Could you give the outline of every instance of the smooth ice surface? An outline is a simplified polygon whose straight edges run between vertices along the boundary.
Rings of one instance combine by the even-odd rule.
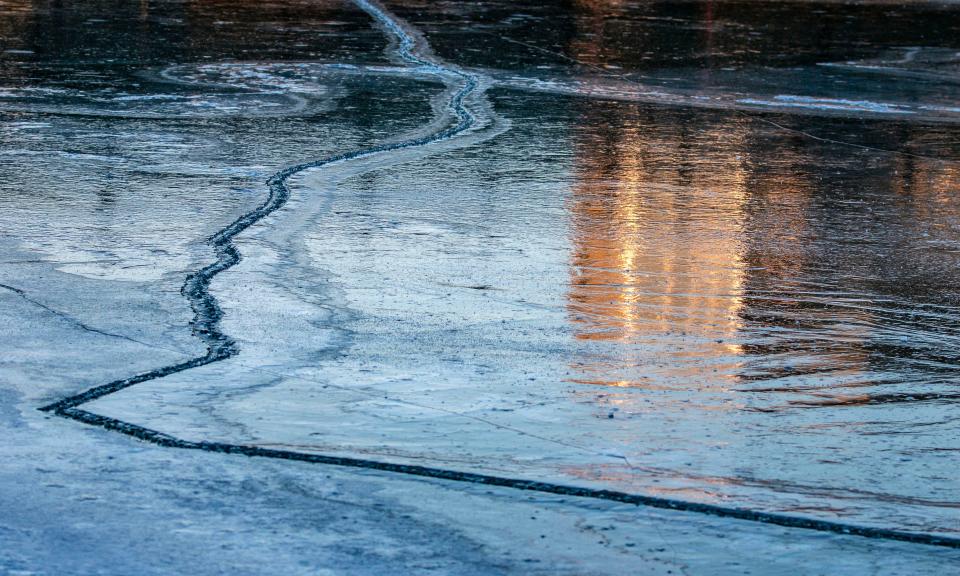
[[[484,89],[467,100],[479,126],[451,140],[303,172],[292,179],[290,202],[235,240],[244,258],[211,285],[225,314],[221,328],[240,344],[235,358],[132,386],[82,408],[179,437],[408,463],[631,492],[894,529],[953,535],[960,533],[960,484],[956,479],[958,345],[960,341],[960,149],[960,12],[952,5],[729,2],[603,3],[390,3],[386,6],[423,35],[437,57],[481,77]],[[236,547],[257,543],[233,570],[271,573],[255,559],[292,538],[298,545],[284,574],[319,566],[347,573],[386,571],[596,573],[744,573],[941,573],[960,561],[954,552],[672,513],[537,496],[366,473],[157,448],[37,412],[35,408],[96,385],[203,354],[179,290],[185,275],[213,260],[206,238],[264,200],[267,177],[286,165],[422,135],[448,121],[441,109],[451,82],[395,59],[391,39],[355,6],[330,1],[256,5],[153,3],[118,10],[95,2],[73,7],[15,2],[0,5],[0,27],[6,42],[0,65],[0,303],[0,422],[8,435],[0,503],[17,511],[0,522],[0,570],[65,574],[65,559],[52,549],[54,495],[42,485],[106,503],[107,513],[68,508],[82,522],[143,535],[152,518],[192,531],[237,530]],[[341,540],[344,528],[279,511],[332,493],[367,509],[404,509],[385,524],[377,511],[352,520],[358,543],[400,540],[363,556]],[[153,536],[142,565],[117,560],[115,573],[161,568],[178,537]],[[255,518],[281,526],[273,536],[236,512],[252,500]],[[113,493],[135,485],[149,514]],[[82,557],[93,563],[112,549],[101,541]],[[519,518],[555,517],[546,533]],[[225,561],[209,554],[200,570],[216,574]],[[287,534],[298,522],[312,526],[309,537]],[[438,557],[422,565],[408,560],[426,550]]]

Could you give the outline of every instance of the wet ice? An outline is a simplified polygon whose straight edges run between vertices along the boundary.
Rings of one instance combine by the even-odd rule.
[[[585,5],[568,13],[502,17],[511,7],[493,3],[421,11],[414,5],[395,8],[423,31],[439,56],[491,79],[489,102],[472,102],[490,121],[462,143],[297,176],[290,204],[237,240],[244,260],[212,285],[225,313],[223,329],[241,345],[235,359],[133,387],[90,404],[87,409],[182,437],[367,457],[642,493],[916,531],[956,533],[959,486],[952,477],[955,436],[958,230],[955,53],[950,46],[957,19],[935,7],[902,9],[934,30],[927,38],[884,37],[862,25],[840,46],[790,36],[791,50],[772,49],[773,27],[810,24],[784,6],[707,14],[708,4],[598,10]],[[350,49],[329,42],[285,56],[251,44],[257,61],[238,61],[221,46],[168,60],[170,47],[125,67],[104,66],[102,52],[87,61],[50,64],[25,52],[10,52],[7,69],[31,71],[42,79],[11,76],[2,94],[3,238],[19,255],[4,264],[7,280],[64,309],[77,308],[84,325],[134,330],[107,312],[133,286],[165,293],[162,328],[136,335],[165,350],[157,362],[187,351],[189,309],[173,304],[183,276],[211,259],[205,238],[262,200],[264,178],[285,165],[422,132],[444,95],[444,84],[385,57],[383,39],[356,23],[336,32]],[[41,390],[27,376],[45,366],[11,336],[9,380],[35,404],[78,389]],[[101,283],[103,308],[41,290],[48,270],[67,290],[71,276]],[[895,18],[878,7],[819,5],[825,22]],[[313,42],[316,27],[303,25],[289,34]],[[68,83],[53,64],[77,72]],[[166,333],[179,333],[176,347],[165,344]],[[641,38],[657,49],[633,51]]]

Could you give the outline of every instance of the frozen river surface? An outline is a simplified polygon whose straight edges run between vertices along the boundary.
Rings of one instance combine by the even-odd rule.
[[[949,4],[706,2],[623,3],[283,2],[236,6],[230,2],[0,3],[0,368],[0,506],[0,574],[175,572],[180,537],[245,551],[231,557],[197,550],[196,573],[408,573],[720,573],[943,574],[960,568],[960,187],[960,9]],[[461,473],[627,494],[693,510],[680,512],[326,465],[180,450],[176,446],[419,467],[453,478]],[[725,518],[743,511],[788,527]],[[311,511],[350,523],[317,525]],[[832,534],[844,526],[878,538]],[[110,544],[117,531],[137,544]],[[553,515],[547,528],[523,522]],[[116,432],[167,443],[160,448]]]

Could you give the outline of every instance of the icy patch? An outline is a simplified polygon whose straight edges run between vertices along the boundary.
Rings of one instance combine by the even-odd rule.
[[[890,76],[918,78],[938,82],[960,82],[960,52],[951,48],[929,47],[902,47],[888,50],[874,58],[836,62],[820,63],[821,67],[861,73],[880,74]]]
[[[127,101],[136,101],[159,100],[183,100],[185,96],[168,94],[156,94],[152,95],[140,95],[118,96],[114,98],[114,101],[120,102]]]
[[[912,114],[916,112],[904,105],[881,103],[863,100],[855,100],[788,95],[779,95],[769,100],[765,99],[747,98],[737,100],[737,103],[764,106],[789,107],[807,108],[817,110],[861,112],[884,114]]]
[[[36,122],[25,121],[21,122],[11,122],[0,125],[0,129],[11,131],[32,130],[49,128],[51,124],[43,122]]]
[[[331,95],[335,94],[336,77],[345,73],[351,74],[398,75],[406,76],[421,75],[434,81],[430,76],[436,71],[427,66],[408,67],[346,64],[336,63],[239,63],[229,62],[186,66],[174,66],[163,71],[160,76],[169,81],[193,85],[218,86],[253,91],[266,94],[289,93],[312,96]]]
[[[0,88],[0,110],[48,113],[67,116],[72,115],[129,118],[159,118],[245,116],[283,116],[302,112],[308,109],[314,112],[331,109],[339,93],[337,88],[314,78],[304,78],[299,81],[288,81],[249,69],[245,69],[232,78],[208,78],[202,75],[187,75],[187,83],[195,85],[190,91],[181,93],[169,92],[138,94],[117,90],[112,87],[94,87],[86,90],[70,89]]]
[[[126,118],[208,118],[237,116],[252,117],[273,117],[309,114],[332,110],[343,95],[342,75],[411,76],[435,82],[436,71],[429,66],[407,68],[392,66],[358,66],[346,64],[312,63],[232,63],[180,65],[164,69],[158,75],[162,81],[180,86],[181,92],[175,89],[158,93],[137,94],[108,87],[99,87],[83,90],[68,88],[0,88],[0,110],[48,113],[67,116],[74,115]]]
[[[898,90],[889,90],[874,79],[844,78],[842,83],[837,83],[838,70],[825,71],[821,66],[788,70],[734,70],[712,71],[708,77],[701,78],[688,72],[677,72],[677,78],[665,76],[655,78],[601,71],[573,76],[540,75],[538,70],[527,74],[489,72],[499,85],[520,90],[569,95],[593,99],[650,103],[678,107],[753,110],[759,108],[775,108],[795,114],[813,115],[894,116],[912,121],[960,122],[953,87],[949,83],[934,91],[930,91],[929,80],[905,78],[897,85]],[[910,84],[923,82],[925,96],[918,101],[916,86]],[[820,90],[830,95],[798,94],[793,90],[812,92]],[[838,86],[843,86],[843,92],[837,93]]]
[[[954,114],[960,114],[960,107],[954,106],[936,106],[931,105],[927,106],[922,106],[918,107],[923,110],[947,113]]]

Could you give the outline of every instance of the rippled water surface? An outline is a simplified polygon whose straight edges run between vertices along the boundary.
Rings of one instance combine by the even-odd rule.
[[[388,6],[423,34],[437,56],[482,78],[485,91],[468,102],[479,124],[460,139],[298,174],[288,204],[236,239],[244,259],[211,285],[224,311],[223,330],[240,343],[233,359],[140,384],[91,403],[88,410],[184,437],[367,457],[601,487],[908,530],[960,533],[960,485],[956,478],[960,417],[960,13],[955,5],[810,2],[583,2],[387,2]],[[100,291],[75,295],[99,309],[86,323],[108,322],[122,286],[176,293],[186,274],[213,259],[205,238],[264,200],[266,178],[285,165],[423,134],[452,87],[440,77],[391,59],[389,43],[363,12],[339,2],[203,2],[61,3],[0,1],[0,240],[12,256],[0,263],[4,299],[54,277],[63,292],[75,278],[99,281]],[[187,303],[164,319],[171,333],[189,334]]]

